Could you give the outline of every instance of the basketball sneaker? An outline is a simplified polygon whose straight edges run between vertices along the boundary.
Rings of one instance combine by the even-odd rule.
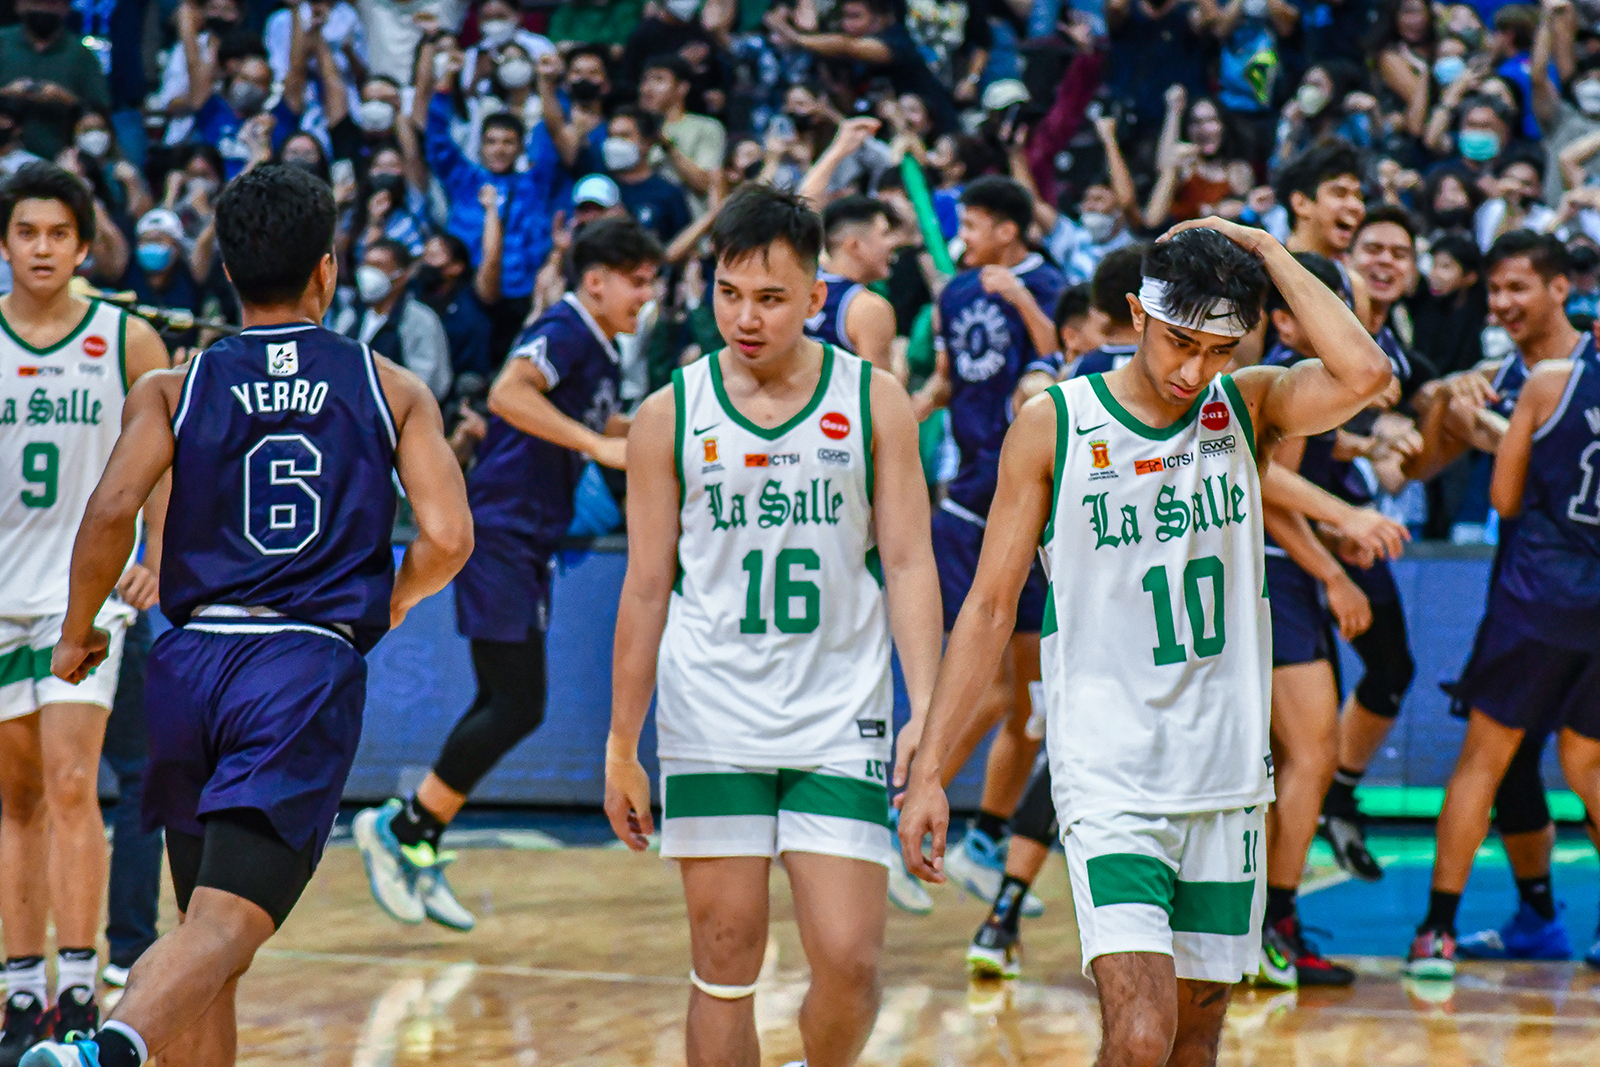
[[[394,919],[409,924],[420,924],[428,915],[416,887],[413,873],[416,866],[407,856],[403,847],[393,833],[392,822],[402,808],[399,799],[391,799],[381,807],[365,809],[357,814],[352,823],[352,834],[363,858],[372,895],[377,904]]]
[[[975,826],[969,826],[968,831],[956,846],[947,850],[945,858],[945,872],[955,883],[986,904],[992,904],[999,891],[1005,872],[1005,844],[995,840]],[[1030,891],[1024,898],[1022,913],[1023,917],[1034,918],[1041,916],[1045,909],[1043,902]]]
[[[1320,816],[1317,833],[1329,843],[1338,866],[1354,877],[1367,882],[1377,882],[1383,878],[1383,868],[1371,854],[1366,845],[1364,824],[1359,816],[1352,818],[1339,815]]]
[[[101,983],[114,988],[125,988],[127,983],[131,968],[118,965],[114,963],[108,963],[102,970],[100,976]]]
[[[1426,930],[1418,933],[1411,944],[1403,969],[1404,973],[1414,978],[1439,981],[1453,980],[1455,973],[1456,938],[1450,933],[1434,930]]]
[[[1353,970],[1333,962],[1322,956],[1316,945],[1306,939],[1303,927],[1297,915],[1290,915],[1274,925],[1273,930],[1294,965],[1298,986],[1344,987],[1352,984],[1355,978]]]
[[[1257,973],[1252,980],[1255,985],[1274,988],[1293,989],[1298,987],[1299,981],[1295,961],[1296,955],[1294,947],[1286,941],[1283,935],[1276,926],[1267,925],[1263,927],[1261,958]]]
[[[27,992],[19,992],[10,996],[5,1003],[3,1027],[0,1031],[0,1067],[15,1067],[30,1048],[51,1035],[52,1014],[36,996]]]
[[[85,986],[74,986],[59,992],[52,1025],[53,1034],[57,1041],[65,1041],[70,1033],[91,1034],[100,1024],[100,1011],[95,999],[94,990]]]
[[[85,1035],[73,1034],[70,1039],[62,1041],[45,1041],[35,1046],[24,1055],[17,1067],[99,1067],[99,1047]]]
[[[1019,977],[1021,954],[1020,935],[1007,930],[991,916],[978,930],[968,948],[966,958],[969,973],[973,978],[1004,979],[1011,980]]]
[[[411,849],[401,846],[408,859],[431,860],[415,872],[415,887],[428,919],[453,930],[465,932],[475,928],[475,916],[463,906],[455,896],[446,878],[444,869],[455,860],[454,854],[447,852],[436,853],[425,841]]]
[[[1463,959],[1563,960],[1571,958],[1573,949],[1568,933],[1558,913],[1554,918],[1546,920],[1524,900],[1510,919],[1500,928],[1479,931],[1461,938],[1457,944],[1457,954]]]

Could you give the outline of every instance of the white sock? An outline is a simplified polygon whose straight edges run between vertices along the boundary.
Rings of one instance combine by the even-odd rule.
[[[13,959],[6,962],[4,970],[8,998],[21,993],[28,993],[33,995],[42,1007],[49,1004],[46,969],[43,957],[36,956]]]
[[[58,999],[63,991],[75,987],[84,987],[93,992],[96,986],[97,976],[97,959],[93,950],[79,950],[67,949],[57,953],[57,993]]]
[[[141,1065],[145,1064],[149,1057],[148,1048],[143,1038],[133,1028],[118,1020],[110,1020],[102,1025],[99,1032],[111,1031],[122,1034],[134,1047]]]

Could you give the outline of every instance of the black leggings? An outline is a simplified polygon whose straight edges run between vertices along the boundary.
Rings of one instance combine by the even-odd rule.
[[[1399,713],[1402,700],[1414,677],[1415,665],[1409,649],[1408,633],[1401,602],[1397,599],[1371,603],[1372,621],[1368,629],[1350,643],[1361,659],[1365,670],[1364,676],[1355,688],[1355,695],[1360,704],[1375,715],[1393,720]]]
[[[1543,831],[1552,821],[1540,768],[1544,748],[1549,734],[1525,735],[1510,764],[1497,790],[1494,805],[1494,826],[1502,835]]]
[[[522,643],[471,639],[471,656],[478,688],[474,701],[450,733],[432,770],[448,788],[462,795],[468,795],[501,758],[541,724],[545,714],[546,690],[545,633],[535,628]]]
[[[187,913],[194,889],[201,886],[221,890],[254,903],[270,916],[275,929],[279,928],[307,886],[316,867],[316,838],[297,851],[281,838],[265,814],[254,808],[227,809],[204,816],[204,837],[167,829],[165,838],[178,909]]]
[[[1013,834],[1036,842],[1048,848],[1056,844],[1059,836],[1057,818],[1052,795],[1052,779],[1046,754],[1042,751],[1026,786],[1024,795],[1010,821]]]

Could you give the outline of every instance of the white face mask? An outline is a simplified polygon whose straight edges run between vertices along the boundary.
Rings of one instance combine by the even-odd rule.
[[[1313,117],[1320,113],[1329,103],[1329,96],[1321,87],[1313,84],[1304,84],[1297,89],[1296,99],[1302,113],[1309,117]]]
[[[110,136],[108,131],[100,129],[90,129],[78,134],[76,138],[76,145],[80,151],[96,158],[103,157],[109,149],[110,143]]]
[[[517,24],[511,20],[496,19],[480,23],[479,27],[481,36],[480,47],[492,49],[497,48],[511,40],[517,28]]]
[[[391,277],[380,268],[369,264],[363,264],[355,271],[357,291],[362,301],[369,305],[375,304],[388,295],[392,287]]]
[[[435,81],[443,81],[449,73],[449,67],[452,57],[450,53],[441,52],[435,55],[433,61],[433,72]]]
[[[1245,16],[1251,18],[1265,18],[1268,10],[1268,0],[1245,0],[1242,4],[1242,11]]]
[[[1080,224],[1088,234],[1092,242],[1096,244],[1101,244],[1108,240],[1113,235],[1116,225],[1116,217],[1107,213],[1084,211],[1080,215]]]
[[[617,172],[630,170],[640,162],[641,154],[638,145],[629,139],[617,137],[607,137],[602,144],[602,157],[608,171]]]
[[[387,131],[393,127],[396,116],[396,107],[386,100],[366,100],[361,103],[357,116],[358,125],[365,131],[372,133],[379,133]]]
[[[698,12],[700,7],[700,0],[666,0],[665,5],[669,13],[679,20],[686,22],[692,20]]]
[[[511,89],[520,89],[531,83],[534,72],[534,67],[532,63],[524,59],[512,59],[501,63],[497,69],[498,78],[502,86]]]
[[[1579,107],[1585,114],[1592,115],[1600,114],[1600,80],[1591,78],[1577,83],[1573,88],[1574,97]]]

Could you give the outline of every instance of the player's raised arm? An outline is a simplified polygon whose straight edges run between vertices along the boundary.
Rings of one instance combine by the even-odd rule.
[[[1491,504],[1502,517],[1510,518],[1520,514],[1535,434],[1551,417],[1559,405],[1575,366],[1569,359],[1544,362],[1535,368],[1520,392],[1507,430],[1496,452],[1490,491]]]
[[[917,425],[906,392],[887,371],[873,371],[870,401],[873,421],[874,500],[873,515],[887,596],[889,622],[907,685],[912,717],[897,738],[893,784],[904,786],[908,767],[919,743],[937,675],[942,641],[940,591],[931,540],[929,501],[922,475]]]
[[[605,763],[605,810],[616,835],[636,852],[645,849],[652,826],[649,779],[637,757],[638,740],[655,687],[657,659],[677,571],[680,484],[675,462],[674,385],[657,391],[642,404],[634,418],[627,442],[628,491],[626,501],[628,540],[627,569],[619,604],[613,656],[613,709]]]
[[[175,443],[171,422],[174,401],[181,388],[185,370],[146,373],[130,390],[124,404],[122,432],[98,484],[89,501],[73,547],[68,610],[52,658],[52,673],[66,682],[78,684],[105,656],[107,636],[93,629],[95,616],[118,582],[134,547],[137,531],[137,515],[172,462]]]
[[[942,858],[949,815],[942,784],[943,764],[993,677],[1001,655],[1015,628],[1017,603],[1050,516],[1056,443],[1058,394],[1050,392],[1027,403],[1006,435],[999,463],[998,479],[974,582],[952,632],[935,688],[920,744],[903,797],[899,831],[903,855],[910,871],[929,881],[943,881]],[[922,841],[932,835],[932,856],[923,856]]]
[[[391,597],[391,626],[398,626],[408,611],[420,601],[444,588],[465,563],[473,548],[473,526],[461,469],[443,431],[442,416],[431,393],[419,377],[385,360],[379,360],[382,385],[396,416],[397,442],[394,464],[413,511],[418,533],[403,555]]]

